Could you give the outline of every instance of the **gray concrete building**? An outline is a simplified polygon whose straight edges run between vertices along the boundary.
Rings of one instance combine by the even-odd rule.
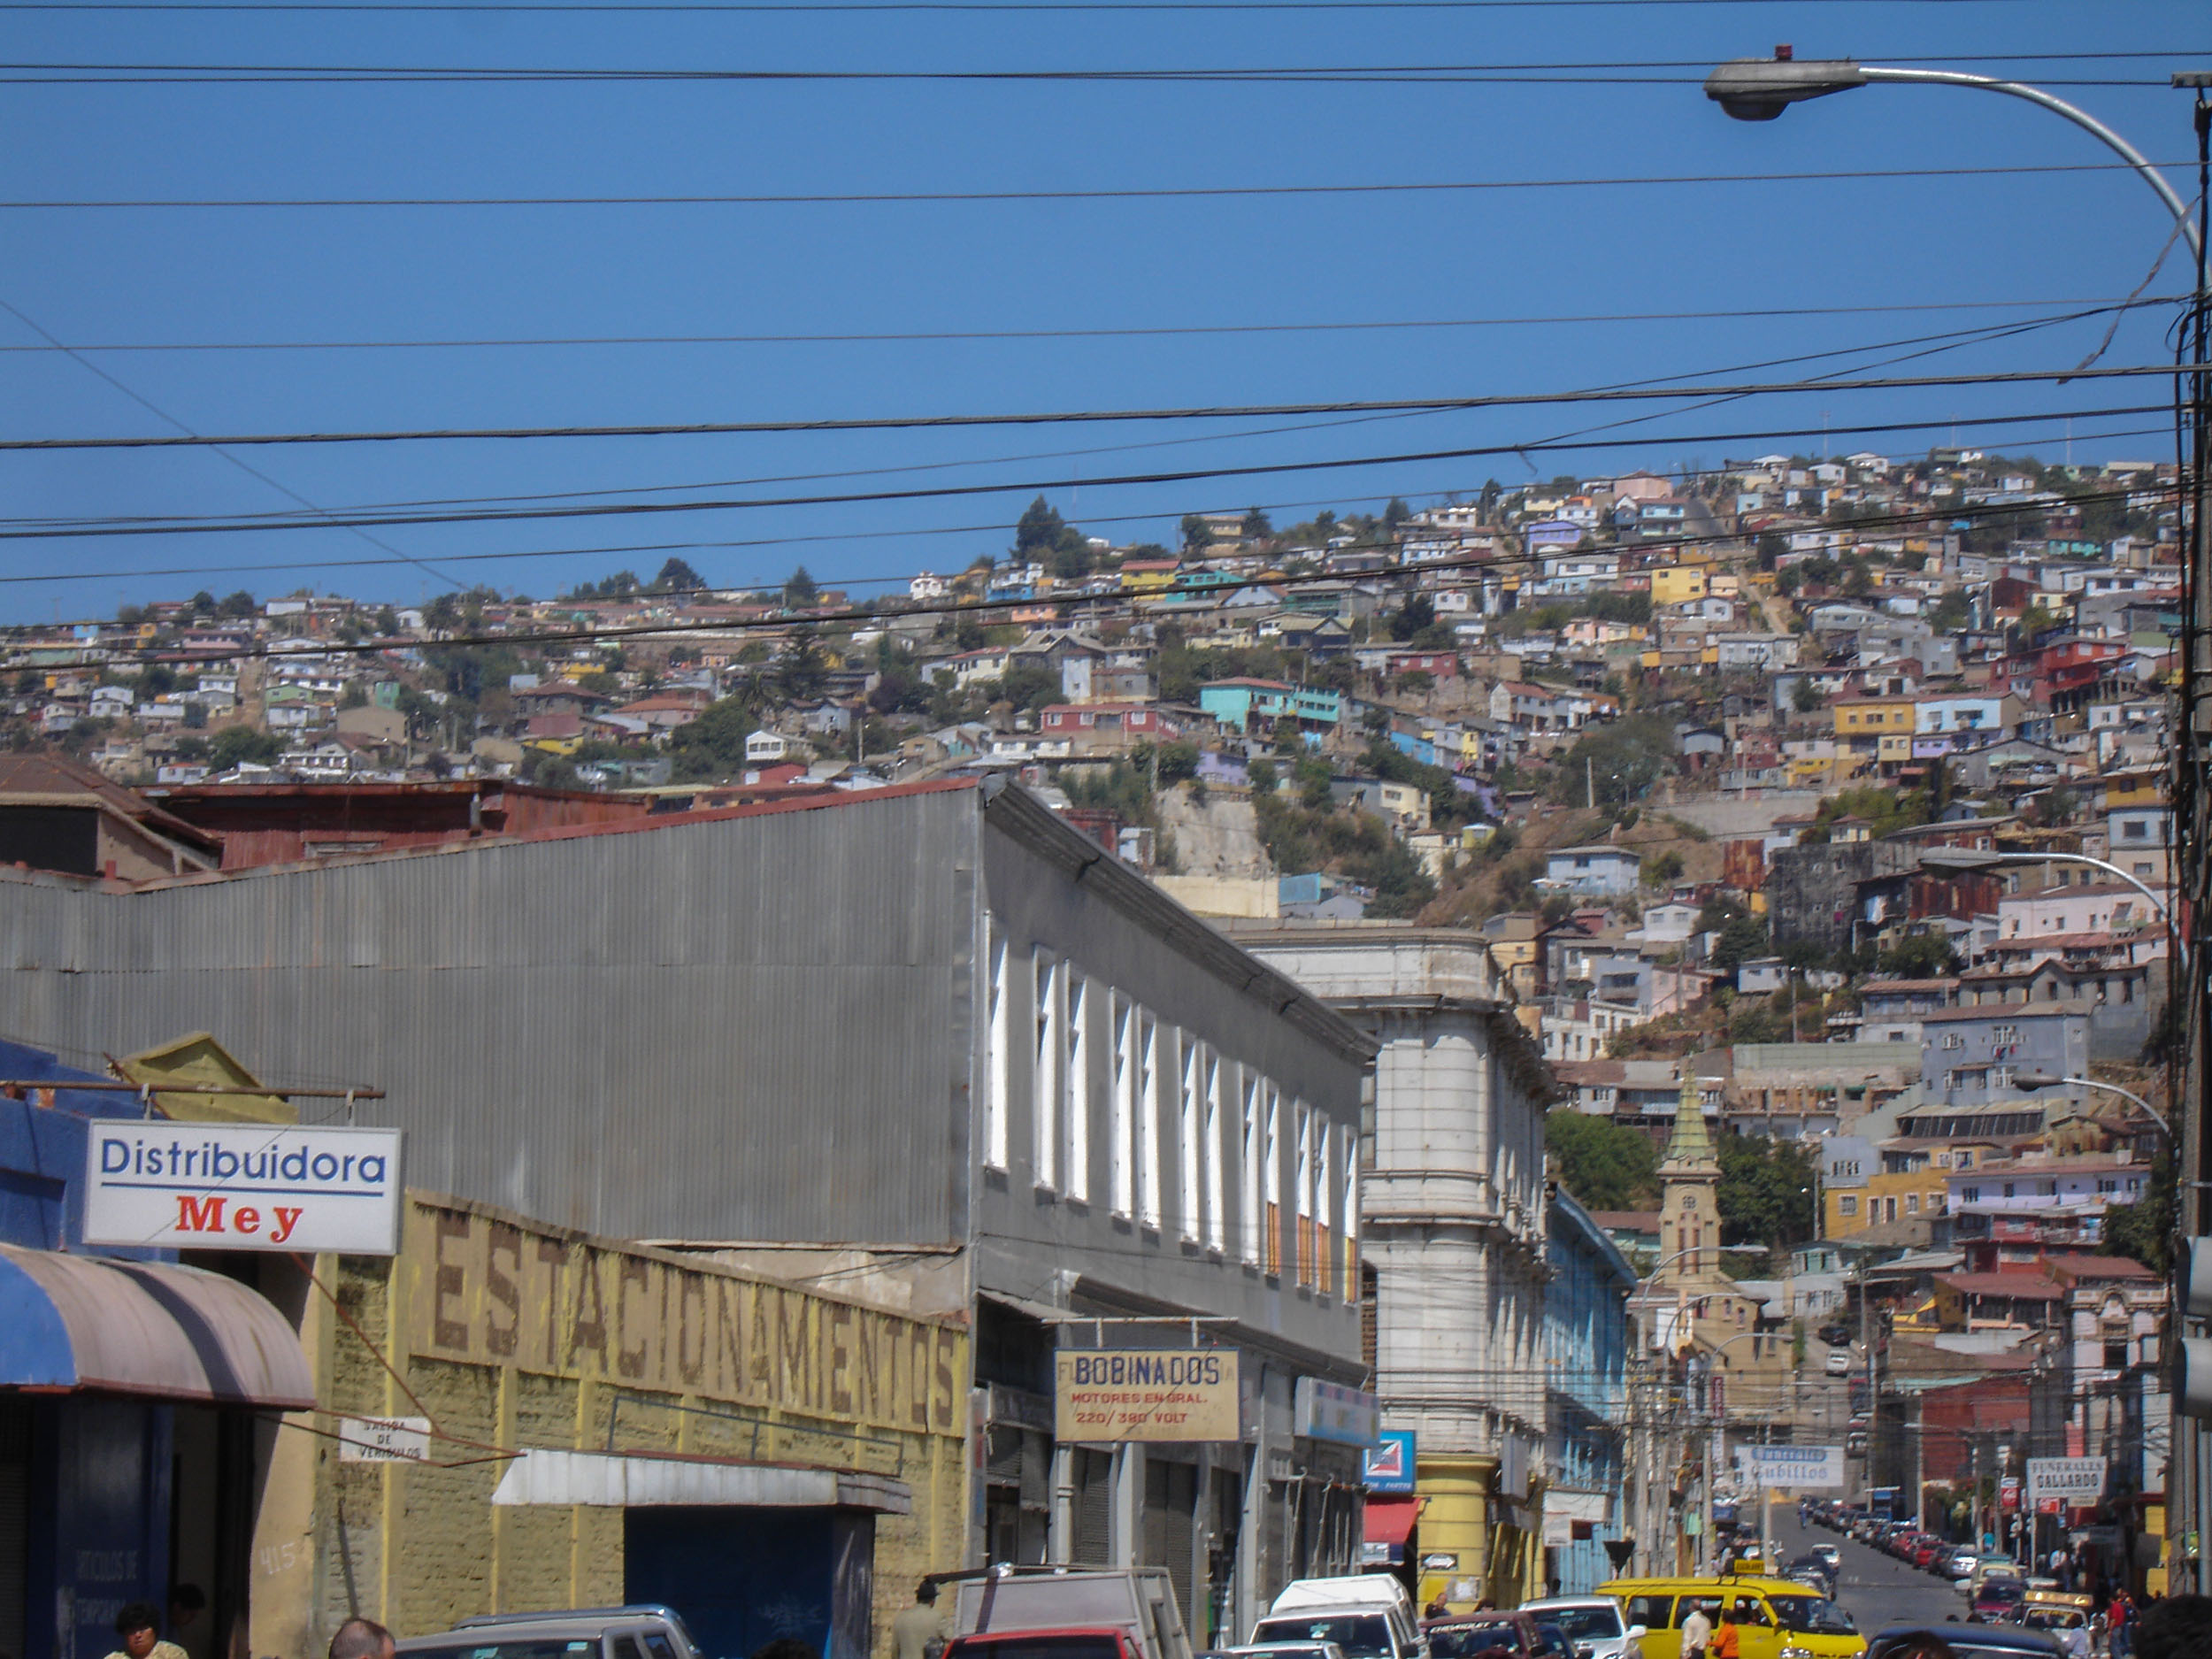
[[[1557,1087],[1535,1041],[1516,1016],[1512,991],[1479,935],[1399,924],[1363,922],[1280,926],[1234,924],[1233,936],[1257,956],[1356,1021],[1377,1044],[1371,1116],[1362,1139],[1365,1265],[1372,1277],[1375,1377],[1386,1427],[1416,1432],[1419,1556],[1453,1563],[1420,1572],[1417,1595],[1424,1606],[1440,1594],[1457,1611],[1488,1595],[1502,1605],[1544,1592],[1542,1513],[1548,1406],[1542,1342],[1547,1246],[1544,1117]]]
[[[906,1311],[961,1315],[972,1323],[968,1561],[1112,1560],[1166,1565],[1200,1645],[1233,1640],[1287,1578],[1352,1569],[1360,1552],[1359,1451],[1313,1402],[1317,1386],[1362,1386],[1357,1137],[1371,1038],[1288,978],[1237,949],[1004,779],[918,784],[833,797],[129,885],[5,870],[0,1028],[69,1054],[120,1052],[208,1030],[263,1079],[380,1087],[359,1119],[404,1129],[407,1184],[608,1237],[703,1253]],[[1055,1354],[1088,1348],[1202,1348],[1239,1358],[1239,1432],[1220,1441],[1170,1444],[1055,1438]]]

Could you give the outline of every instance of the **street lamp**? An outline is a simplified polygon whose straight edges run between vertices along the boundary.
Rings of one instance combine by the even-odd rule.
[[[1720,64],[1707,78],[1703,89],[1730,117],[1747,121],[1775,120],[1788,104],[1879,83],[1955,86],[1985,90],[2018,97],[2053,111],[2093,134],[2121,157],[2150,186],[2176,220],[2193,253],[2199,251],[2198,230],[2191,219],[2189,206],[2137,148],[2087,112],[2039,88],[1996,78],[1955,72],[1868,65],[1847,60],[1795,60],[1791,47],[1778,46],[1772,59],[1743,58]]]
[[[2143,894],[2162,922],[2169,918],[2166,903],[2150,886],[2111,863],[2080,854],[2055,852],[2008,852],[1992,849],[1939,847],[1922,850],[1919,860],[1923,868],[1947,873],[1964,873],[1989,870],[2003,864],[2039,864],[2059,863],[2082,864],[2098,869]]]
[[[2143,1097],[2114,1085],[2085,1077],[2055,1075],[2039,1071],[2027,1071],[2016,1074],[2012,1079],[2014,1087],[2027,1091],[2065,1086],[2081,1087],[2117,1094],[2138,1106],[2170,1143],[2173,1131],[2163,1117]]]

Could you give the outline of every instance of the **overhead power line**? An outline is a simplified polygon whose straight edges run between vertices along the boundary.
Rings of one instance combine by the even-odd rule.
[[[1618,443],[1684,444],[1768,441],[1777,437],[1852,436],[1936,429],[1955,423],[1948,416],[1916,421],[1626,439],[1570,440],[1461,447],[1356,457],[1182,469],[1090,477],[1061,477],[859,491],[665,502],[632,502],[433,512],[324,514],[301,518],[195,518],[73,527],[45,526],[0,530],[0,541],[196,534],[226,534],[436,524],[477,524],[923,501],[1089,488],[1133,487],[1612,447]],[[2067,419],[2070,411],[1979,418],[1968,424],[1987,426]],[[2074,418],[2094,419],[2164,412],[2160,404],[2070,411]]]
[[[765,485],[965,470],[977,466],[1187,447],[1418,417],[1379,416],[1297,422],[1290,425],[1009,456],[976,457],[901,465],[837,469],[679,483],[351,503],[345,511],[363,512],[442,506],[480,506],[722,488],[753,488]],[[1870,342],[1627,383],[1648,385],[1782,366],[1842,356],[1857,356],[1909,346],[1930,346],[1941,351],[2008,338],[2126,308],[2125,303]],[[186,516],[175,514],[101,515],[97,517],[41,515],[0,519],[0,526],[10,525],[170,522]],[[1550,442],[1589,434],[1579,432],[1547,434],[1540,442]],[[1899,360],[1893,357],[1859,365],[1858,373]],[[285,515],[219,514],[226,518]],[[1912,351],[1906,357],[1923,358],[1932,351]]]
[[[511,4],[479,0],[400,0],[395,4],[365,0],[4,0],[0,12],[103,12],[430,13],[718,14],[905,12],[1172,12],[1557,10],[1770,5],[1771,0],[1006,0],[1001,4],[987,0],[647,0],[634,5],[615,0],[527,0]],[[2023,0],[1922,0],[1926,5],[2019,4]],[[1872,0],[1798,0],[1806,5],[1868,4]]]
[[[432,196],[17,198],[0,200],[0,211],[400,209],[653,206],[669,207],[912,204],[1250,198],[1501,192],[1585,188],[1932,179],[2134,172],[2126,163],[2092,163],[1947,168],[1847,169],[1778,173],[1599,176],[1577,178],[1362,183],[897,192]]]
[[[1013,534],[1015,523],[1000,518],[988,523],[840,532],[818,532],[754,538],[723,538],[441,555],[441,564],[456,565],[582,557],[625,558],[639,555],[667,555],[957,535]],[[103,580],[134,580],[180,576],[200,578],[348,570],[411,564],[411,559],[396,558],[290,559],[259,563],[202,564],[94,571],[42,572],[0,576],[0,587]],[[2018,434],[2009,442],[2025,446],[2057,441],[2062,436],[2090,441],[2162,435],[2169,428],[2162,426],[2085,432]],[[1345,498],[1333,496],[1294,500],[1243,501],[1238,510],[1256,506],[1271,513],[1338,507]],[[1082,526],[1092,527],[1156,522],[1164,515],[1157,511],[1083,516]],[[820,584],[826,588],[875,587],[905,583],[908,573],[885,577],[823,577]],[[1406,488],[1397,493],[1417,497],[1440,497],[1459,493],[1456,485]],[[762,582],[731,581],[687,593],[722,592],[776,584],[764,578]],[[0,625],[0,630],[38,631],[74,625],[56,620],[35,624]],[[1720,477],[1738,468],[1717,467],[1674,473],[1685,479]],[[2041,510],[2037,504],[2020,504],[2001,509],[2023,515]],[[2085,502],[2105,498],[2094,493],[2068,499]],[[97,626],[104,618],[80,618],[83,626]],[[2131,487],[2113,498],[2143,493]],[[1713,542],[1741,539],[1717,536]]]
[[[454,65],[0,62],[0,84],[31,85],[360,84],[460,85],[507,84],[830,83],[1313,85],[1701,85],[1710,63],[1685,65],[1688,73],[1655,72],[1648,64],[1578,69],[1501,69],[1480,65],[1297,65],[1250,67],[898,70],[571,66],[497,67]],[[2038,77],[2037,85],[2048,88],[2165,88],[2165,77]]]
[[[551,439],[739,435],[1286,417],[1297,415],[1444,411],[1707,397],[1733,398],[1799,393],[1911,389],[2185,376],[2204,371],[2195,365],[2163,364],[1918,376],[1898,376],[1491,395],[1463,397],[1337,401],[1266,404],[1175,406],[1144,409],[840,418],[790,420],[367,430],[352,432],[0,439],[0,451],[28,451]]]
[[[450,636],[430,643],[449,646],[515,646],[741,634],[883,620],[885,614],[910,616],[985,616],[1036,603],[1033,597],[908,605],[890,614],[859,606],[757,618],[736,618]],[[1478,555],[1409,564],[1403,562],[1359,576],[1365,580],[1462,569],[1530,569],[1546,556],[1541,553],[1497,556]],[[241,660],[287,654],[271,645],[242,648],[213,655],[150,649],[130,654],[135,662]],[[422,641],[319,641],[311,649],[323,656],[362,656],[413,648]],[[1744,541],[1739,534],[1655,538],[1637,545],[1651,552]],[[1859,520],[1854,527],[1863,529],[1925,524],[1932,512],[1924,507],[1908,514],[1879,515]],[[1948,516],[1955,518],[2018,516],[2025,510],[2021,503],[1978,503]],[[1265,585],[1291,590],[1345,578],[1318,571],[1308,575],[1279,577]],[[2113,492],[2117,496],[2178,495],[2178,485]],[[1180,580],[1145,597],[1156,599],[1198,591]]]
[[[2146,309],[2187,301],[2185,294],[2136,298],[1958,301],[1883,304],[1360,321],[1268,323],[1111,327],[662,335],[530,336],[362,341],[192,342],[75,343],[67,349],[80,352],[142,353],[403,350],[772,344],[944,342],[1256,335],[1309,333],[1372,332],[1858,316],[2067,306],[2115,310]],[[62,348],[42,344],[0,344],[0,353],[50,353]]]

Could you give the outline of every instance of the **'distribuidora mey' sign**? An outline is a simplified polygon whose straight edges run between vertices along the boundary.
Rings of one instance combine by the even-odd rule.
[[[83,1233],[88,1244],[165,1248],[252,1249],[392,1256],[398,1252],[401,1196],[401,1132],[396,1129],[221,1125],[135,1120],[94,1123],[88,1134]]]

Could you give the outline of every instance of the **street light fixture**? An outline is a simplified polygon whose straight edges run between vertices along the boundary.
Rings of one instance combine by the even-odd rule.
[[[2114,1085],[2085,1077],[2055,1074],[2040,1071],[2026,1071],[2015,1074],[2012,1079],[2014,1087],[2025,1092],[2065,1086],[2085,1087],[2116,1094],[2131,1102],[2141,1110],[2168,1140],[2170,1145],[2173,1132],[2167,1121],[2144,1097]]]
[[[1795,60],[1792,48],[1779,45],[1771,59],[1739,58],[1717,65],[1704,82],[1705,94],[1733,119],[1747,121],[1772,121],[1791,104],[1882,83],[1953,86],[1997,92],[2027,100],[2055,113],[2092,134],[2116,153],[2152,188],[2177,224],[2193,253],[2199,251],[2198,233],[2186,203],[2141,152],[2111,128],[2078,107],[2037,88],[2000,79],[1963,73],[1863,65],[1850,60]]]
[[[2148,901],[2162,921],[2169,917],[2166,903],[2154,890],[2140,879],[2108,862],[2080,854],[2055,852],[2009,852],[1993,849],[1939,847],[1923,849],[1918,859],[1923,868],[1947,873],[1964,873],[1986,871],[2006,864],[2073,864],[2093,867],[2136,889]]]

